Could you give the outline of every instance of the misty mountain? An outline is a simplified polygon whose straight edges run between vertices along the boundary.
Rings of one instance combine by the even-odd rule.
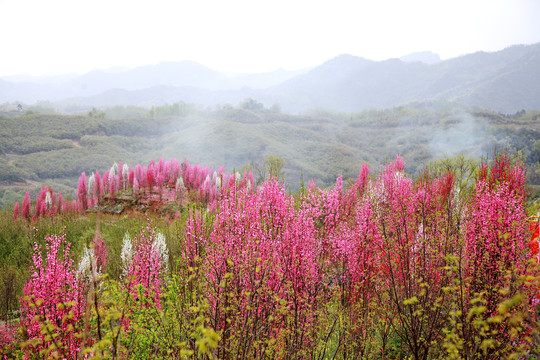
[[[400,105],[416,101],[443,100],[490,109],[506,113],[513,113],[522,109],[540,109],[540,43],[528,46],[514,46],[501,51],[492,53],[480,52],[428,65],[421,62],[407,62],[397,59],[375,62],[347,55],[343,55],[331,60],[307,73],[268,90],[268,94],[272,101],[281,103],[284,110],[294,112],[317,107],[337,109],[343,111],[358,111],[374,108],[383,108]]]
[[[114,73],[107,73],[102,71],[89,73],[67,84],[76,87],[84,86],[88,87],[97,85],[102,87],[101,92],[108,89],[116,88],[130,90],[137,90],[160,85],[180,87],[184,86],[195,87],[199,87],[211,90],[229,88],[228,78],[222,74],[190,60],[180,62],[163,62],[156,65],[149,65],[122,72]]]
[[[279,69],[271,72],[260,73],[254,74],[235,74],[231,75],[232,81],[236,86],[238,88],[246,87],[254,89],[264,89],[273,86],[277,85],[283,82],[300,75],[305,73],[309,70],[304,69],[293,71],[283,69]]]
[[[285,111],[296,112],[311,108],[327,108],[345,111],[358,111],[371,108],[385,108],[404,102],[403,94],[411,91],[418,83],[418,77],[422,77],[425,65],[418,63],[408,64],[396,59],[379,62],[369,60],[348,55],[341,55],[327,62],[307,73],[270,89],[267,92],[272,101],[280,103]],[[405,102],[413,100],[408,98]]]
[[[156,87],[193,87],[210,90],[229,89],[233,86],[228,77],[218,72],[191,61],[183,61],[181,62],[165,62],[155,65],[149,65],[125,71],[113,72],[102,70],[95,70],[57,86],[51,86],[49,100],[57,101],[62,99],[71,98],[90,97],[108,92],[114,89],[133,90],[150,89]],[[105,106],[101,102],[94,105]]]
[[[84,97],[73,97],[58,101],[57,103],[63,106],[68,106],[74,104],[85,106],[89,108],[95,106],[108,107],[120,104],[125,106],[129,105],[147,107],[155,106],[182,101],[187,103],[191,103],[208,106],[228,103],[235,104],[255,94],[253,90],[246,88],[235,90],[218,90],[214,91],[197,87],[192,87],[188,86],[178,87],[161,85],[138,90],[111,89],[96,95]]]
[[[14,83],[0,79],[0,102],[18,102],[33,103],[37,101],[44,100],[48,98],[47,94],[51,87],[50,85],[45,85],[37,83],[27,82]]]
[[[166,62],[155,65],[144,66],[133,69],[121,69],[95,70],[81,76],[72,75],[48,77],[35,77],[23,75],[6,77],[0,80],[0,102],[11,102],[16,101],[30,103],[46,100],[53,101],[63,104],[69,103],[88,104],[93,106],[126,105],[162,104],[167,101],[194,101],[203,105],[216,104],[213,99],[237,102],[237,93],[245,93],[246,89],[264,89],[283,82],[307,71],[305,70],[290,71],[282,69],[270,72],[254,74],[226,74],[218,72],[192,61]],[[170,93],[163,92],[166,87]],[[231,94],[222,93],[229,90]]]
[[[261,74],[224,74],[190,61],[168,62],[121,71],[109,71],[97,70],[61,83],[29,82],[12,82],[0,79],[0,103],[16,101],[31,103],[42,100],[53,101],[64,105],[73,104],[99,107],[115,105],[131,105],[148,106],[181,101],[207,105],[230,103],[235,104],[249,97],[253,98],[268,106],[279,104],[284,111],[296,113],[318,108],[325,108],[351,112],[396,106],[416,101],[443,100],[490,109],[505,113],[513,113],[523,109],[540,109],[540,43],[528,46],[518,45],[493,53],[479,52],[439,62],[438,55],[428,52],[414,53],[401,58],[382,61],[374,61],[350,55],[341,55],[312,69],[295,72],[282,70]]]

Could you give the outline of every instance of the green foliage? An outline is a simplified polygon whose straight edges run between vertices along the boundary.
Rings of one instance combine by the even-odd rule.
[[[28,178],[28,173],[15,166],[4,158],[0,157],[0,182],[7,182],[11,183],[24,181],[24,179]]]
[[[282,170],[285,163],[284,159],[279,157],[275,155],[269,155],[265,160],[266,167],[269,175],[272,177],[278,178],[282,178],[283,176]]]
[[[454,179],[456,191],[462,196],[467,197],[474,189],[477,174],[476,172],[480,163],[478,160],[464,154],[459,154],[452,157],[445,157],[431,162],[424,170],[427,175],[433,177],[440,177],[450,173],[454,174]]]
[[[253,98],[249,98],[240,103],[239,107],[243,109],[248,110],[255,112],[261,111],[264,110],[264,105],[256,100],[252,99]]]
[[[92,110],[88,112],[88,116],[92,118],[104,119],[106,115],[106,113],[95,108],[92,108]]]
[[[148,114],[152,119],[173,117],[182,116],[186,116],[194,110],[194,105],[183,102],[177,102],[179,103],[174,103],[170,105],[166,104],[161,106],[152,106]]]
[[[139,107],[133,106],[127,105],[129,106],[123,106],[119,105],[117,106],[110,107],[105,110],[106,118],[110,119],[135,118],[142,118],[147,117],[149,113],[147,109]]]
[[[67,139],[58,139],[40,136],[14,136],[16,137],[5,138],[3,143],[5,152],[23,155],[37,152],[58,150],[63,149],[71,149],[75,147],[75,144],[71,141]]]
[[[493,313],[488,313],[486,293],[475,293],[472,298],[466,299],[461,291],[465,285],[460,274],[458,256],[448,256],[446,270],[453,282],[443,290],[452,297],[451,307],[448,312],[448,325],[444,330],[444,340],[442,344],[444,358],[451,359],[520,359],[528,354],[531,359],[538,359],[538,350],[532,344],[538,341],[539,324],[529,315],[534,313],[522,291],[538,284],[539,274],[536,266],[531,267],[532,273],[517,275],[520,271],[512,268],[506,275],[514,280],[510,285],[500,290],[503,300],[497,304],[497,311]]]
[[[27,113],[32,113],[49,114],[53,114],[57,113],[57,111],[58,105],[56,105],[50,102],[46,101],[43,101],[31,106],[28,107]]]

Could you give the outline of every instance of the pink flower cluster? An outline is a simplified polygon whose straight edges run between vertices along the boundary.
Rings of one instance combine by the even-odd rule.
[[[10,349],[8,348],[13,347],[18,337],[17,335],[19,328],[17,324],[6,322],[0,322],[0,351]],[[3,359],[7,359],[6,355]]]
[[[176,159],[165,160],[161,157],[157,163],[153,160],[146,166],[137,165],[133,168],[121,163],[117,166],[115,165],[105,173],[101,180],[96,172],[94,190],[91,195],[101,201],[106,193],[113,199],[118,190],[131,190],[135,194],[149,197],[153,193],[159,193],[159,201],[174,201],[180,197],[184,197],[189,193],[193,194],[192,200],[208,204],[215,203],[223,187],[227,187],[231,179],[235,179],[244,185],[253,184],[253,175],[245,173],[242,179],[239,174],[227,174],[222,166],[217,172],[212,168],[189,164],[187,160],[180,164]]]
[[[459,292],[466,315],[471,299],[479,293],[484,293],[489,315],[493,315],[504,298],[510,270],[526,273],[529,235],[524,204],[525,175],[521,164],[511,164],[506,156],[499,156],[491,165],[483,164],[474,191],[470,198],[459,198],[452,173],[435,178],[425,175],[414,180],[405,175],[403,160],[400,156],[382,168],[376,179],[370,179],[368,165],[363,165],[357,179],[346,189],[340,176],[332,188],[319,190],[313,182],[307,191],[297,195],[287,194],[277,179],[270,179],[254,190],[250,173],[240,179],[237,175],[177,162],[152,162],[146,167],[127,168],[125,177],[112,169],[101,179],[94,175],[93,184],[106,184],[104,189],[94,187],[96,199],[105,192],[138,184],[138,192],[150,192],[157,188],[183,186],[216,211],[191,211],[182,238],[180,269],[188,286],[195,273],[199,276],[209,306],[204,317],[221,338],[215,357],[232,357],[239,348],[250,358],[308,358],[319,345],[322,322],[341,309],[339,341],[348,357],[363,357],[381,319],[411,345],[410,351],[428,357],[430,345],[437,341],[448,324],[448,310],[455,304],[449,290],[456,282],[449,272],[451,258],[458,259],[457,276],[461,280]],[[80,346],[69,325],[81,317],[83,290],[72,269],[64,236],[48,236],[46,265],[36,244],[33,274],[25,289],[25,325],[32,337],[41,337],[39,322],[34,322],[36,315],[54,322],[74,351]],[[123,286],[138,306],[162,308],[162,295],[168,258],[163,240],[150,224],[132,242],[127,236],[121,253],[126,273]],[[100,237],[94,240],[94,252],[98,258],[106,259],[106,247]],[[67,320],[58,305],[66,303],[74,315]],[[88,192],[82,176],[79,203]],[[127,312],[124,327],[129,328],[130,320]],[[509,332],[501,325],[497,331]],[[502,343],[511,339],[502,335]]]
[[[141,291],[145,298],[153,300],[153,305],[161,310],[161,302],[160,298],[163,279],[166,274],[164,274],[165,264],[164,264],[160,253],[155,245],[156,233],[154,228],[149,223],[146,229],[142,230],[138,237],[134,237],[133,252],[127,275],[126,285],[128,290],[136,301],[141,300],[139,297],[139,291]]]
[[[188,264],[194,264],[203,251],[205,276],[208,280],[207,286],[211,323],[216,331],[223,331],[224,347],[232,346],[243,339],[278,337],[288,334],[296,347],[306,348],[312,345],[315,316],[313,310],[321,285],[321,274],[318,258],[319,249],[315,237],[316,231],[312,222],[301,212],[296,211],[293,197],[285,194],[284,190],[277,180],[268,180],[253,193],[247,186],[234,186],[234,179],[228,191],[223,193],[219,203],[219,210],[212,225],[214,230],[209,234],[201,234],[201,219],[199,215],[188,223],[185,234],[184,258]],[[263,355],[265,348],[260,343],[253,356]],[[294,325],[289,322],[291,317],[295,319]]]
[[[454,191],[454,175],[449,173],[437,179],[422,175],[416,182],[405,175],[403,159],[398,156],[395,161],[382,168],[376,181],[369,180],[369,167],[363,166],[356,182],[344,191],[341,176],[332,189],[320,190],[313,183],[297,204],[275,180],[266,181],[254,192],[232,187],[218,201],[218,212],[210,223],[195,213],[186,228],[183,257],[187,264],[195,264],[197,258],[202,258],[208,284],[208,296],[211,307],[210,318],[215,329],[223,332],[223,355],[235,340],[244,337],[279,338],[285,334],[290,338],[289,350],[312,346],[312,334],[307,329],[316,328],[318,306],[327,302],[330,289],[339,288],[344,304],[358,304],[365,312],[384,301],[390,301],[380,309],[385,317],[399,322],[408,336],[416,336],[428,345],[442,330],[433,324],[442,314],[436,311],[438,302],[451,301],[443,290],[453,280],[447,276],[448,256],[459,256],[464,253],[461,275],[473,284],[476,279],[491,278],[494,284],[478,280],[479,286],[501,289],[502,271],[526,265],[527,231],[523,198],[524,174],[521,167],[501,160],[481,173],[475,193],[463,214]],[[369,336],[371,323],[360,323],[361,314],[357,311],[350,314],[356,336]],[[404,302],[413,309],[418,302],[433,312],[432,318],[403,310]],[[496,289],[490,302],[494,306],[504,299]],[[253,357],[268,349],[262,347],[254,350]],[[302,330],[291,326],[291,322],[304,324]],[[464,290],[473,293],[482,289],[472,287]],[[266,325],[255,329],[252,322]],[[461,241],[464,233],[466,239],[464,248]],[[211,228],[211,232],[204,231],[205,226]],[[286,308],[279,312],[280,305]]]
[[[525,173],[522,164],[511,165],[505,156],[498,156],[491,167],[483,163],[476,186],[476,191],[470,200],[467,215],[465,219],[465,245],[466,275],[472,281],[471,295],[480,290],[487,290],[487,303],[490,314],[494,312],[501,297],[500,292],[508,282],[506,278],[508,269],[514,265],[523,271],[526,264],[523,260],[529,250],[528,241],[530,237],[525,209]]]
[[[142,203],[149,203],[153,201],[165,204],[169,202],[188,200],[204,203],[214,210],[217,201],[222,190],[227,190],[235,180],[242,186],[252,187],[254,183],[252,173],[245,173],[242,177],[238,174],[227,174],[222,166],[217,172],[212,168],[189,164],[187,160],[180,164],[176,159],[165,160],[161,157],[157,163],[153,159],[146,167],[138,164],[134,167],[130,167],[123,163],[115,164],[101,176],[98,170],[87,179],[86,173],[82,172],[79,178],[75,201],[63,201],[61,192],[56,195],[49,187],[43,187],[40,193],[36,198],[35,209],[32,216],[30,196],[27,191],[21,208],[18,202],[14,205],[14,220],[20,217],[33,222],[44,216],[53,217],[60,214],[75,214],[80,213],[106,199],[114,202],[119,191],[130,191],[130,195],[138,197]]]
[[[26,220],[34,222],[43,217],[53,217],[62,214],[74,214],[79,213],[81,207],[80,205],[80,201],[74,200],[72,201],[64,200],[60,191],[56,195],[50,187],[42,187],[41,192],[37,195],[35,203],[35,209],[32,216],[30,196],[28,190],[26,193],[22,205],[22,209],[21,211],[18,201],[14,207],[14,219],[21,217]]]
[[[70,243],[66,241],[65,234],[59,235],[50,235],[45,238],[46,244],[46,258],[42,257],[41,246],[35,244],[30,278],[24,288],[24,295],[21,301],[21,311],[23,315],[21,319],[21,324],[29,339],[28,346],[23,349],[30,354],[39,353],[42,349],[47,349],[54,343],[57,354],[63,358],[77,358],[81,347],[81,339],[78,328],[86,307],[85,290],[84,285],[76,275],[70,255]]]

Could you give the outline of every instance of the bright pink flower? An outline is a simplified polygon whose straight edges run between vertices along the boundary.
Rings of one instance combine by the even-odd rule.
[[[218,205],[219,210],[211,227],[213,231],[208,239],[203,218],[197,215],[188,221],[185,234],[184,260],[189,264],[196,264],[196,259],[205,253],[203,268],[207,269],[206,277],[209,281],[208,295],[210,303],[213,325],[216,330],[236,331],[247,318],[256,323],[269,323],[263,337],[278,337],[285,332],[291,337],[292,347],[308,348],[313,345],[314,316],[322,277],[319,247],[315,239],[315,229],[311,220],[295,210],[294,201],[275,180],[261,184],[255,193],[246,188],[237,187],[235,176],[230,176],[228,191],[222,192]],[[295,310],[297,326],[288,322],[286,315],[280,316],[274,312],[281,304]],[[223,305],[229,301],[236,312],[228,315]],[[236,294],[232,300],[228,294],[232,290]],[[228,275],[227,287],[221,287]]]
[[[28,190],[25,195],[25,196],[22,207],[22,215],[26,220],[30,220],[31,216],[30,211],[30,198]]]
[[[99,202],[102,198],[103,194],[103,184],[102,179],[98,171],[97,170],[94,176],[95,177],[94,188],[94,193],[96,197],[98,200]]]
[[[147,170],[146,177],[147,185],[150,191],[151,190],[152,190],[154,183],[155,179],[154,172],[154,167],[151,162],[148,167]]]
[[[16,345],[18,338],[18,334],[19,326],[11,323],[2,321],[0,324],[0,350],[7,349]],[[1,359],[8,359],[7,355],[3,355],[5,356]]]
[[[36,205],[34,215],[36,219],[42,216],[42,210],[44,210],[44,208],[42,205],[42,201],[40,196],[39,195],[36,199]]]
[[[96,263],[97,271],[101,273],[104,272],[108,259],[108,246],[104,241],[100,234],[99,234],[94,237],[93,242],[93,252],[96,259]]]
[[[16,202],[14,208],[14,213],[13,218],[14,220],[18,218],[19,214],[19,202]]]
[[[157,171],[158,174],[164,174],[165,170],[165,162],[163,158],[161,157],[160,157],[158,162]]]
[[[79,177],[78,192],[78,203],[80,211],[84,211],[88,209],[88,205],[87,190],[86,176],[85,172],[82,172],[80,178]]]
[[[63,211],[63,197],[61,192],[60,190],[58,194],[57,205],[58,213],[62,213]]]
[[[80,350],[81,338],[77,333],[77,329],[81,324],[86,304],[83,285],[76,276],[72,268],[73,260],[69,258],[70,245],[65,238],[65,234],[59,235],[49,235],[45,238],[46,244],[46,256],[42,259],[41,246],[35,244],[30,278],[24,288],[24,296],[21,300],[21,311],[23,315],[21,322],[30,339],[38,338],[42,341],[35,347],[30,345],[22,350],[35,354],[44,348],[48,348],[52,341],[45,339],[49,336],[49,331],[43,331],[43,326],[49,323],[53,324],[52,334],[58,334],[58,338],[62,345],[56,352],[62,358],[76,358]],[[73,316],[68,316],[71,312]]]
[[[132,187],[133,185],[133,184],[135,177],[135,173],[133,169],[131,168],[130,167],[129,174],[129,179],[128,177],[129,183]]]
[[[486,288],[489,312],[496,311],[496,306],[502,298],[498,291],[505,286],[506,272],[514,266],[523,271],[527,262],[528,234],[524,197],[524,172],[519,164],[511,165],[505,157],[501,156],[494,161],[491,167],[483,163],[476,186],[476,190],[467,208],[467,213],[465,221],[466,238],[465,249],[465,274],[472,281],[471,294]]]
[[[171,159],[172,165],[172,176],[171,183],[174,185],[176,182],[178,178],[182,176],[181,171],[181,167],[179,163],[176,159]]]

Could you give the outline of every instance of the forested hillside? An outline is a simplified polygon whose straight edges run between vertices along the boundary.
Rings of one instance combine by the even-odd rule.
[[[255,100],[249,99],[236,106],[226,106],[210,110],[183,103],[179,103],[148,109],[132,107],[116,107],[74,116],[32,113],[0,116],[0,205],[4,206],[20,199],[29,188],[35,197],[44,183],[66,195],[73,194],[78,176],[84,171],[88,173],[110,167],[112,163],[121,161],[128,164],[146,163],[152,159],[173,157],[216,167],[226,165],[229,170],[252,169],[259,182],[264,174],[264,160],[271,154],[284,160],[285,182],[296,190],[303,180],[315,179],[322,186],[332,184],[340,173],[346,178],[355,178],[359,164],[366,161],[376,172],[380,164],[400,153],[407,159],[405,171],[413,176],[432,160],[459,153],[478,159],[493,154],[494,149],[522,152],[526,156],[529,184],[540,184],[540,112],[534,111],[506,115],[444,102],[414,103],[401,107],[352,113],[319,110],[299,115],[284,114],[277,107],[267,108]]]

